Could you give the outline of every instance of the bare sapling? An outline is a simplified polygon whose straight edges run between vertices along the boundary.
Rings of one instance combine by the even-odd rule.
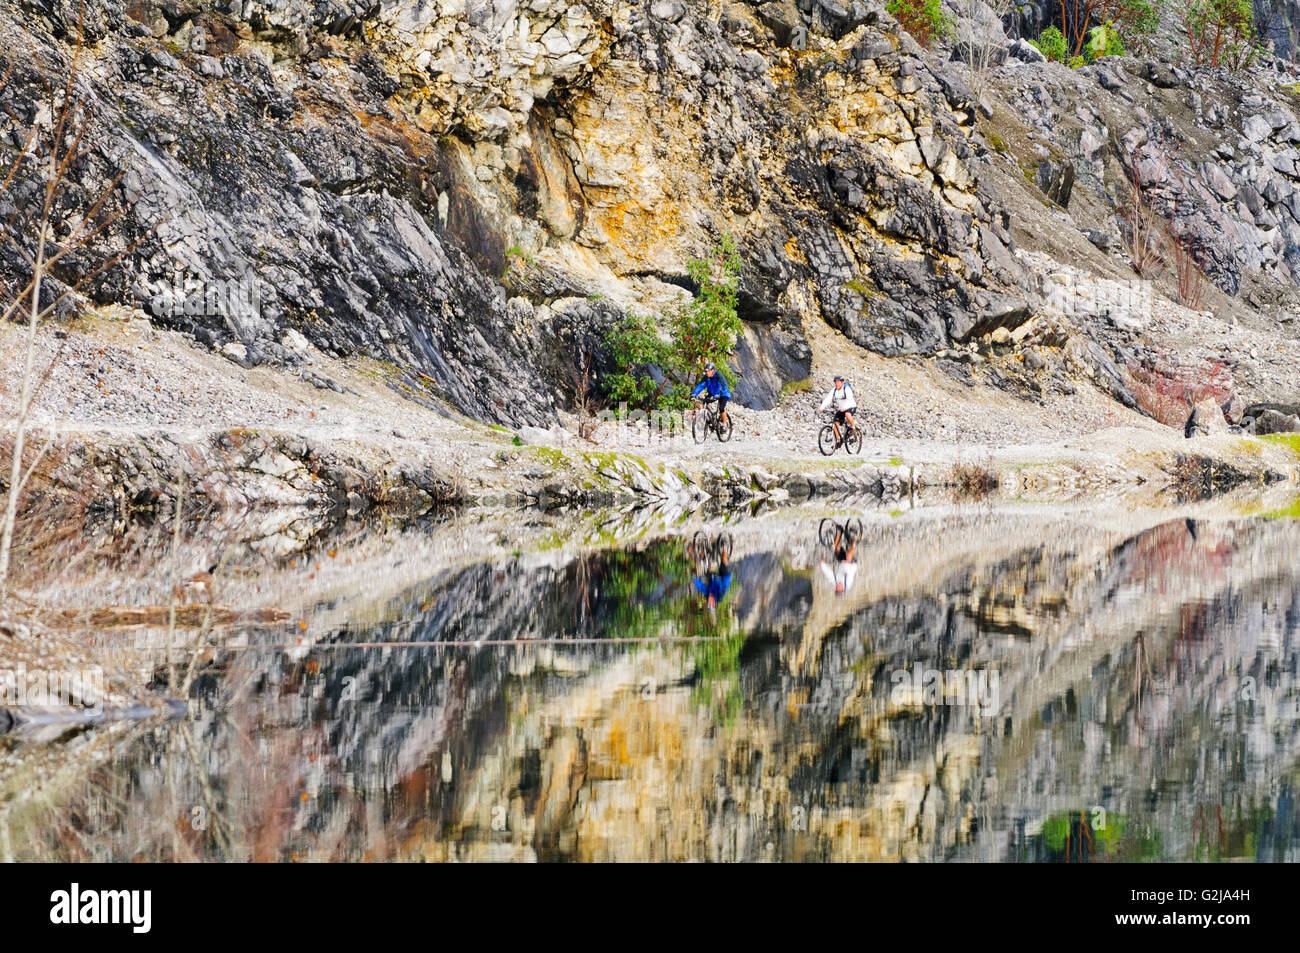
[[[986,32],[1003,32],[1003,23],[1015,8],[1014,0],[957,0],[958,9],[969,30],[965,36],[958,35],[960,56],[968,71],[970,85],[977,100],[984,90],[990,73],[1005,57],[1005,42],[1001,43],[987,39]]]
[[[0,183],[0,200],[13,208],[0,224],[0,328],[19,323],[22,328],[21,357],[10,426],[12,434],[0,528],[0,605],[9,596],[11,560],[21,495],[54,440],[48,440],[31,462],[26,462],[34,403],[54,364],[38,371],[39,327],[69,299],[132,252],[155,230],[150,229],[115,255],[87,270],[68,266],[132,208],[139,196],[117,203],[112,202],[125,171],[120,171],[96,193],[87,193],[75,178],[95,151],[93,102],[80,80],[81,35],[80,28],[70,64],[38,65],[39,81],[48,100],[48,111],[33,105],[31,120],[25,122],[15,113],[11,100],[0,105],[19,135],[9,141],[22,140]],[[11,64],[0,81],[1,94],[15,81],[15,67]],[[61,84],[51,83],[47,77],[67,71]]]

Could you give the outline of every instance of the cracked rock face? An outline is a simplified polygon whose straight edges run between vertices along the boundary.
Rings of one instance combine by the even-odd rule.
[[[1108,202],[1120,237],[1128,216],[1127,176],[1136,180],[1159,225],[1188,249],[1203,274],[1221,291],[1259,309],[1283,312],[1300,298],[1300,203],[1295,196],[1300,177],[1300,98],[1285,83],[1271,87],[1248,74],[1214,70],[1188,71],[1124,57],[1107,57],[1105,62],[1074,71],[1055,64],[1023,65],[1005,75],[1011,109],[1045,144],[1042,148],[1073,167],[1075,177]]]
[[[444,0],[382,4],[238,1],[211,5],[174,0],[91,0],[79,83],[93,109],[93,153],[76,173],[85,191],[124,173],[113,201],[138,200],[94,249],[107,256],[141,243],[89,290],[96,302],[132,301],[242,363],[296,363],[295,334],[334,354],[366,353],[402,368],[410,379],[476,419],[543,425],[573,399],[572,368],[628,306],[653,311],[679,301],[687,263],[724,231],[737,235],[745,262],[738,392],[752,406],[771,407],[784,383],[809,376],[810,356],[802,322],[817,317],[881,354],[935,353],[1022,293],[1006,215],[981,180],[981,164],[969,140],[975,105],[959,74],[930,64],[877,3],[734,3],[717,19],[687,3]],[[8,3],[0,53],[16,72],[4,94],[21,122],[3,130],[10,140],[38,114],[39,73],[66,75],[77,20],[65,3],[46,13]]]

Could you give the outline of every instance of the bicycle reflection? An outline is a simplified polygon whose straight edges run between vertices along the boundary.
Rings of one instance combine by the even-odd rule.
[[[718,604],[726,597],[732,582],[732,573],[730,563],[732,544],[731,536],[725,532],[712,537],[702,532],[698,532],[687,547],[687,554],[693,565],[693,580],[696,590],[704,599],[704,603],[711,616],[715,615]]]

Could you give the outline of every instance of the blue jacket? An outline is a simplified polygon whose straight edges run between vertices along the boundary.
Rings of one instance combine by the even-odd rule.
[[[720,371],[715,370],[712,377],[705,376],[692,392],[692,397],[697,397],[706,390],[710,397],[724,397],[730,400],[732,395],[726,380]]]
[[[729,589],[733,575],[728,572],[722,575],[710,573],[707,580],[701,577],[696,577],[693,582],[699,593],[707,597],[712,596],[715,600],[720,602]]]

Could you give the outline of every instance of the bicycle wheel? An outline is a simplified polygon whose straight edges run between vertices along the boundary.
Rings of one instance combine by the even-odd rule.
[[[822,545],[828,548],[833,548],[840,528],[837,522],[829,518],[823,518],[819,526],[818,538]]]
[[[862,448],[863,440],[861,432],[855,428],[852,433],[848,434],[845,439],[844,445],[847,452],[851,454],[858,454]]]
[[[862,521],[855,517],[849,519],[844,525],[844,532],[848,542],[853,543],[861,540],[864,532],[864,527]]]
[[[731,439],[734,427],[732,414],[728,413],[725,424],[720,421],[717,430],[717,435],[720,442],[726,442]]]
[[[824,455],[829,456],[833,454],[835,450],[835,435],[833,425],[827,424],[821,429],[818,440],[819,451]]]
[[[700,576],[708,572],[710,565],[710,546],[708,538],[703,531],[699,531],[695,535],[688,547],[688,557],[692,564],[695,575]]]
[[[708,413],[706,410],[703,414],[696,412],[692,419],[692,436],[697,444],[703,443],[707,438],[709,430],[709,424]]]
[[[724,532],[719,535],[715,541],[716,547],[716,552],[720,562],[729,561],[730,559],[733,547],[733,541],[731,535]]]

